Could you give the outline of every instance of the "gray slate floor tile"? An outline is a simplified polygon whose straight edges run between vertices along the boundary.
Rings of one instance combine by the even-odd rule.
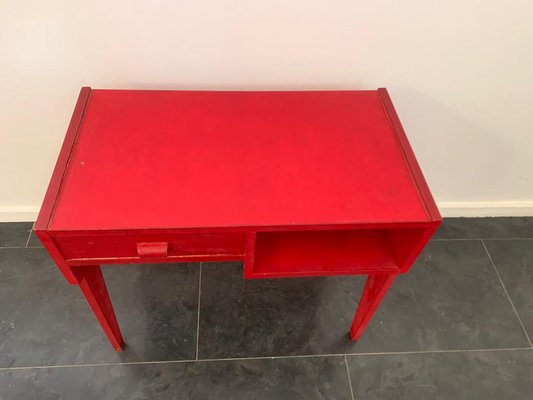
[[[485,352],[416,354],[365,356],[348,356],[348,362],[355,399],[376,400],[442,400],[446,399],[483,400],[500,400],[504,399],[527,400],[532,399],[533,387],[533,350],[525,351],[507,351]]]
[[[349,400],[351,396],[347,372],[343,356],[331,358],[258,360],[138,365],[130,365],[7,371],[0,371],[0,399],[5,400],[26,399],[24,400],[71,399],[81,400],[106,399],[148,400],[167,399],[207,400],[212,399],[253,400],[312,400],[316,399]]]
[[[33,222],[18,222],[14,223],[0,223],[0,247],[24,247],[28,239],[29,235],[33,225]]]
[[[357,342],[350,341],[347,335],[364,280],[357,277],[339,277],[266,280],[243,280],[241,264],[204,264],[202,270],[202,292],[200,310],[199,358],[207,358],[375,352],[522,347],[528,345],[527,339],[485,251],[481,241],[439,241],[430,243],[410,273],[398,278],[375,315],[363,337]]]
[[[493,238],[533,238],[533,217],[496,217],[492,218],[445,218],[443,222],[433,238],[454,239],[466,239],[470,238],[474,239]]]
[[[531,240],[489,240],[485,241],[488,250],[521,320],[523,323],[530,339],[533,340],[533,239]]]
[[[193,359],[196,351],[197,312],[199,264],[119,266],[109,266],[103,268],[108,288],[126,344],[126,351],[119,353],[114,352],[77,286],[69,285],[43,249],[37,248],[22,249],[0,249],[0,367],[94,363],[108,362]]]
[[[493,218],[489,219],[447,219],[438,234],[441,239],[430,243],[410,273],[398,278],[362,338],[355,343],[348,340],[347,333],[365,280],[361,277],[338,277],[244,281],[240,263],[203,263],[201,282],[199,358],[228,358],[282,355],[362,353],[390,352],[388,354],[347,356],[355,399],[530,399],[533,392],[533,350],[474,351],[443,353],[438,350],[517,348],[530,346],[481,240],[442,240],[476,238],[508,238],[484,242],[530,337],[533,330],[533,240],[519,239],[533,236],[533,218]],[[347,370],[343,356],[138,364],[122,364],[134,361],[193,360],[196,352],[200,264],[151,265],[102,267],[127,347],[124,353],[114,353],[77,286],[69,286],[46,253],[35,236],[30,237],[29,248],[24,249],[32,223],[0,224],[0,257],[0,399],[182,399],[351,399]],[[84,364],[118,363],[114,365],[51,368],[3,369],[7,367]],[[429,350],[436,353],[389,354],[397,352]]]
[[[32,231],[28,242],[28,247],[43,247],[42,243],[41,242],[37,236],[36,237],[35,232]]]

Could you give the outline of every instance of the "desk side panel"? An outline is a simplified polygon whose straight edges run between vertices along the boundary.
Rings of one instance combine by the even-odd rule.
[[[68,166],[68,163],[85,110],[91,91],[91,87],[83,87],[80,92],[65,137],[63,144],[61,149],[38,216],[34,226],[34,230],[48,252],[60,269],[69,283],[73,284],[78,283],[76,279],[62,254],[57,247],[47,229],[53,213],[56,202],[65,173]]]
[[[424,177],[414,153],[389,95],[387,89],[381,87],[378,91],[394,131],[402,148],[404,156],[410,168],[413,177],[416,183],[419,192],[426,207],[430,220],[435,221],[441,221],[442,218],[434,200],[430,190]]]
[[[85,109],[87,103],[90,95],[91,87],[83,87],[80,92],[73,114],[71,118],[63,144],[60,152],[47,190],[34,228],[37,232],[46,230],[50,221],[63,178],[65,174],[70,156]]]
[[[39,231],[37,229],[36,234],[51,257],[57,265],[65,277],[69,284],[77,284],[78,282],[66,260],[62,253],[59,250],[52,238],[47,231],[43,230]]]

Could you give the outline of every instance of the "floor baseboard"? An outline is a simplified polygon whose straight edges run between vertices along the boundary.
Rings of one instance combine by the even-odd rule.
[[[39,206],[0,206],[0,222],[12,222],[35,221],[39,211]]]
[[[516,216],[533,216],[533,201],[480,201],[476,202],[437,202],[438,207],[443,217],[492,217],[505,216],[509,217]]]

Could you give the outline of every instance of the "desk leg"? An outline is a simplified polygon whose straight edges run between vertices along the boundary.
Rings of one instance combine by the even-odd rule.
[[[111,343],[115,351],[122,351],[124,346],[123,340],[106,287],[102,273],[99,266],[84,266],[82,267],[72,268],[81,290],[100,324]]]
[[[356,313],[354,317],[350,331],[350,336],[352,340],[358,340],[361,336],[373,315],[392,283],[398,274],[376,274],[374,275],[369,275],[366,282]]]

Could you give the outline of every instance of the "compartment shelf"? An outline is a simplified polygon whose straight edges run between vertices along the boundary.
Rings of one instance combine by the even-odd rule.
[[[254,264],[246,267],[245,274],[248,278],[286,277],[328,275],[342,275],[365,274],[375,272],[398,272],[400,268],[397,261],[394,247],[391,243],[389,235],[387,230],[359,230],[303,231],[289,232],[258,232],[256,236]]]

